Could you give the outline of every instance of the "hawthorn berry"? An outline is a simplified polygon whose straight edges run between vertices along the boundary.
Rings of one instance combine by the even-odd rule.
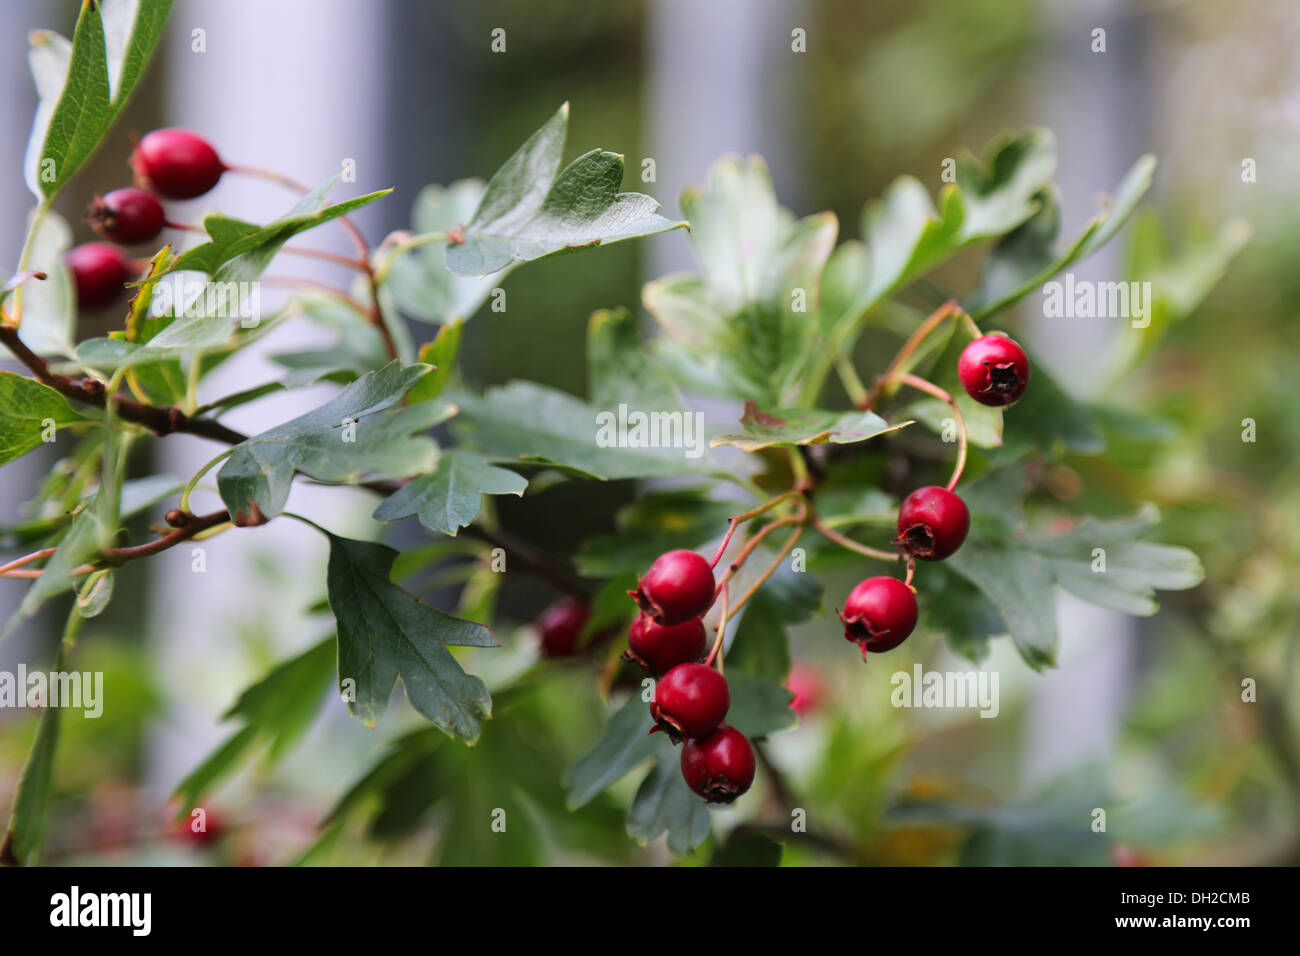
[[[729,708],[730,698],[728,685],[724,677],[711,667],[697,663],[683,663],[669,670],[656,684],[654,697],[648,708],[657,725],[677,743],[684,738],[698,738],[708,736],[720,726]]]
[[[135,274],[135,266],[129,255],[117,245],[106,242],[93,242],[76,246],[65,254],[65,264],[72,274],[79,306],[83,309],[92,310],[106,306],[118,298]]]
[[[859,644],[865,661],[868,652],[886,652],[900,645],[914,630],[918,617],[918,607],[915,595],[909,586],[894,577],[878,576],[865,579],[851,590],[839,615],[844,625],[846,639]]]
[[[681,756],[681,768],[684,779],[692,790],[710,803],[730,803],[750,788],[755,774],[755,755],[749,740],[739,731],[729,726],[723,726],[707,737],[688,741],[683,748]]]
[[[176,128],[164,128],[147,133],[138,143],[131,157],[137,185],[170,199],[192,199],[205,193],[215,186],[226,168],[213,147],[203,138],[188,130]]]
[[[949,557],[961,546],[969,530],[969,511],[959,496],[943,487],[929,486],[914,490],[903,502],[900,508],[897,525],[898,535],[893,542],[905,554],[922,560],[935,561]]]
[[[545,609],[539,616],[536,624],[540,637],[541,654],[546,657],[566,657],[578,653],[580,637],[590,615],[590,608],[576,597],[568,596],[557,601]]]
[[[976,401],[988,406],[1006,406],[1015,402],[1025,390],[1029,377],[1029,363],[1025,352],[1017,343],[1003,333],[990,333],[968,344],[959,357],[958,374],[966,393]]]
[[[802,718],[807,716],[819,708],[825,695],[825,682],[819,670],[804,664],[796,663],[790,671],[785,684],[786,688],[795,695],[789,706]]]
[[[631,626],[628,636],[629,649],[627,657],[652,674],[661,675],[679,664],[696,661],[703,655],[707,642],[707,635],[702,621],[697,617],[678,625],[660,625],[644,613],[638,616]]]
[[[639,582],[637,590],[630,592],[644,612],[660,625],[680,624],[701,616],[713,602],[715,585],[713,571],[707,560],[693,550],[678,549],[666,553],[657,558]]]
[[[128,244],[140,243],[154,239],[162,230],[165,224],[165,213],[161,204],[155,196],[139,188],[130,187],[112,191],[102,197],[97,197],[90,205],[84,218],[99,234],[113,241]]]

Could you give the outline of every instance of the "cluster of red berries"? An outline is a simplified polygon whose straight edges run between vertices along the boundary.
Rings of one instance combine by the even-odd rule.
[[[138,271],[135,261],[121,246],[153,241],[168,223],[159,197],[178,200],[195,198],[212,189],[227,168],[211,145],[201,137],[182,129],[160,129],[149,133],[139,141],[130,159],[136,185],[112,191],[89,204],[85,219],[106,240],[79,245],[68,252],[64,260],[73,277],[79,306],[90,311],[114,303]]]
[[[680,763],[684,779],[693,791],[710,803],[730,803],[750,788],[755,774],[755,756],[750,742],[740,731],[724,723],[730,704],[729,686],[724,676],[707,663],[699,663],[707,642],[702,616],[714,602],[715,584],[712,566],[696,552],[676,549],[660,556],[641,579],[632,595],[642,610],[630,629],[627,657],[658,678],[649,708],[656,730],[664,731],[675,743],[684,743]]]
[[[879,576],[865,579],[852,589],[840,614],[847,639],[860,645],[864,659],[868,652],[885,652],[898,646],[911,634],[918,620],[918,607],[913,587],[892,577]],[[966,503],[949,488],[930,486],[915,490],[905,498],[900,507],[894,544],[908,558],[938,562],[958,551],[969,531],[970,517]],[[958,362],[958,376],[967,394],[978,403],[994,407],[1009,406],[1023,394],[1029,378],[1029,362],[1023,349],[1005,334],[993,333],[973,341],[963,351]]]
[[[675,743],[683,743],[680,768],[689,787],[710,803],[731,803],[753,784],[756,754],[746,735],[725,723],[731,700],[727,679],[712,666],[712,656],[702,662],[708,642],[703,619],[718,593],[711,563],[693,550],[672,550],[658,557],[630,593],[641,611],[630,627],[625,658],[658,679],[648,708],[656,730],[666,733]],[[908,583],[888,576],[869,577],[852,589],[840,614],[846,638],[860,645],[863,654],[893,650],[913,632],[918,619],[918,605],[909,573]],[[958,551],[968,532],[971,518],[965,502],[949,488],[928,486],[908,494],[900,508],[894,545],[910,560],[939,561]],[[1022,395],[1029,377],[1028,359],[1018,344],[996,332],[973,341],[961,354],[957,368],[964,388],[975,401],[994,407],[1008,406]],[[537,620],[543,654],[554,658],[578,653],[579,639],[589,620],[590,608],[576,598],[566,598],[549,607]]]

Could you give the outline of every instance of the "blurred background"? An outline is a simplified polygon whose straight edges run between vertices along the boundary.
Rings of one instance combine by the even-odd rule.
[[[1161,615],[1139,621],[1061,599],[1062,667],[1045,677],[1029,672],[1003,640],[984,666],[1002,673],[1002,719],[889,707],[887,672],[837,669],[843,648],[823,616],[796,636],[801,679],[814,691],[803,725],[771,747],[811,808],[877,863],[1300,863],[1300,730],[1295,712],[1297,598],[1289,585],[1300,565],[1299,421],[1292,408],[1300,355],[1294,305],[1298,186],[1286,162],[1300,147],[1300,8],[1284,1],[1121,0],[666,0],[422,3],[399,0],[179,0],[148,78],[94,163],[61,198],[60,210],[74,225],[91,196],[127,182],[131,133],[183,124],[211,138],[224,157],[316,183],[353,158],[359,192],[394,185],[397,193],[356,216],[372,244],[409,224],[410,205],[421,186],[488,174],[565,99],[572,103],[568,155],[594,144],[627,154],[628,188],[651,193],[677,216],[677,195],[724,152],[764,154],[783,205],[802,215],[829,208],[840,218],[841,239],[856,237],[862,204],[906,172],[938,191],[942,160],[1027,124],[1051,127],[1059,145],[1064,235],[1074,235],[1140,153],[1160,159],[1148,209],[1075,276],[1142,278],[1143,263],[1175,261],[1194,284],[1224,272],[1215,250],[1227,222],[1244,221],[1254,235],[1207,300],[1169,329],[1160,348],[1116,384],[1116,322],[1044,319],[1035,295],[999,324],[1019,329],[1077,396],[1109,398],[1157,416],[1165,426],[1076,468],[1082,503],[1104,513],[1154,500],[1166,515],[1162,538],[1195,549],[1207,568],[1204,586],[1165,597]],[[279,863],[292,860],[314,841],[316,821],[404,725],[395,718],[369,733],[334,707],[284,761],[242,773],[211,802],[221,830],[211,841],[175,840],[165,802],[178,781],[231,732],[218,717],[270,665],[326,636],[329,621],[303,612],[319,598],[326,556],[321,539],[293,522],[277,522],[255,535],[225,535],[206,549],[207,577],[197,583],[185,548],[126,568],[112,609],[86,629],[77,668],[105,671],[109,704],[100,720],[67,719],[48,861]],[[583,395],[586,317],[597,307],[638,306],[643,281],[692,264],[687,237],[679,232],[539,264],[506,280],[509,308],[468,323],[461,367],[476,386],[522,376]],[[629,486],[568,483],[499,507],[506,528],[569,553],[635,493]],[[25,143],[35,103],[21,38],[38,26],[70,33],[78,4],[16,0],[0,6],[2,125],[10,143]],[[197,221],[206,207],[262,221],[294,202],[270,185],[227,177],[216,191],[174,214]],[[15,148],[0,183],[0,257],[16,261],[29,200]],[[36,723],[30,713],[0,710],[0,807],[7,805]],[[374,534],[365,495],[338,511],[342,493],[296,488],[292,507],[328,516],[341,533]],[[53,612],[0,645],[0,669],[47,665],[60,618]],[[614,827],[610,841],[551,845],[545,862],[665,860],[662,846],[637,851]],[[0,522],[11,524],[55,455],[32,454],[1,470]],[[231,426],[257,432],[318,404],[328,390],[306,389],[235,411]],[[336,850],[332,862],[422,862],[433,836],[375,842]],[[154,445],[154,469],[188,478],[213,452],[201,440],[180,436]],[[532,581],[508,582],[501,611],[522,626],[554,596]],[[965,667],[937,639],[924,635],[899,652],[898,666]],[[214,395],[274,378],[278,365],[237,362],[207,383]],[[969,808],[946,822],[890,816],[901,798],[941,799]],[[1104,847],[1075,824],[1101,797],[1124,809]],[[553,721],[563,755],[582,753],[599,718]],[[960,296],[973,282],[978,253],[932,276],[935,289]],[[256,346],[265,355],[324,334],[298,326],[282,328]],[[0,610],[6,618],[21,597],[23,583],[0,580]],[[329,266],[293,262],[295,275],[332,277]],[[344,236],[321,231],[315,245],[348,252]],[[1258,702],[1241,705],[1242,679],[1257,681]],[[834,852],[798,851],[786,859],[820,863]],[[636,181],[645,159],[654,159],[655,181]],[[1244,418],[1256,421],[1257,442],[1242,442]],[[492,30],[505,30],[505,52],[492,52]],[[791,50],[794,30],[806,35],[806,53]]]

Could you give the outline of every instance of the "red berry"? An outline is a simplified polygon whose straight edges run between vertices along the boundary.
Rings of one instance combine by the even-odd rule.
[[[171,199],[189,199],[202,195],[215,186],[226,168],[213,147],[204,139],[187,130],[174,128],[154,130],[143,137],[132,154],[131,161],[138,185]]]
[[[654,697],[649,706],[650,712],[660,729],[667,733],[675,742],[685,738],[697,738],[707,736],[719,727],[726,715],[730,702],[729,689],[725,678],[710,667],[696,663],[683,663],[669,670],[656,684]]]
[[[682,750],[681,769],[684,778],[691,789],[710,803],[731,803],[751,786],[755,773],[755,756],[751,744],[741,732],[730,726],[724,726],[705,738],[688,741]]]
[[[106,306],[115,300],[123,293],[125,286],[135,275],[135,266],[128,254],[118,246],[108,242],[91,242],[72,248],[65,256],[65,264],[72,273],[79,305],[82,309],[93,310]]]
[[[914,591],[900,580],[891,577],[879,576],[865,579],[851,590],[839,618],[844,622],[846,639],[859,643],[865,661],[867,652],[883,652],[891,650],[903,642],[915,628],[918,617],[918,608]]]
[[[1002,333],[991,333],[970,343],[963,351],[958,362],[958,375],[967,394],[976,401],[989,406],[1007,406],[1016,401],[1024,391],[1029,379],[1029,363],[1026,354],[1018,344]]]
[[[820,672],[814,668],[803,664],[794,664],[788,676],[785,687],[795,695],[789,706],[801,717],[807,716],[819,707],[825,694],[825,682]]]
[[[541,640],[540,644],[542,655],[548,657],[572,656],[579,651],[579,639],[590,615],[589,606],[572,596],[563,598],[546,608],[537,619],[537,626]]]
[[[138,188],[130,187],[116,190],[94,200],[88,209],[85,217],[87,222],[100,234],[116,242],[131,244],[152,240],[160,233],[165,223],[164,208],[155,196]]]
[[[945,488],[930,486],[918,489],[910,494],[901,505],[897,524],[898,534],[893,543],[906,554],[927,561],[941,560],[950,556],[961,546],[969,530],[969,511],[960,497]]]
[[[704,558],[694,551],[678,549],[668,552],[658,557],[639,582],[637,591],[629,593],[636,598],[641,608],[657,623],[664,625],[680,624],[702,615],[713,603],[715,586],[712,568]]]
[[[679,664],[697,661],[703,655],[707,642],[707,635],[702,621],[698,617],[681,624],[664,626],[656,623],[647,614],[640,614],[630,627],[628,638],[629,648],[628,657],[649,672],[656,675],[663,674]]]

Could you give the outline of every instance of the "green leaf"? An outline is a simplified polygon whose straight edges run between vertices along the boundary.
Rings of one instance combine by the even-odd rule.
[[[404,366],[396,360],[378,371],[367,373],[321,407],[238,444],[218,475],[219,493],[237,524],[275,516],[284,508],[296,470],[325,482],[355,482],[368,474],[397,478],[432,470],[437,461],[438,449],[432,439],[412,433],[423,431],[454,413],[454,408],[437,402],[424,402],[387,412],[429,370],[425,365]]]
[[[268,760],[281,756],[302,736],[312,723],[328,690],[335,665],[335,639],[331,636],[299,654],[276,665],[258,681],[245,689],[222,719],[242,718],[245,724],[212,753],[176,787],[172,797],[179,799],[178,817],[182,818],[218,784],[229,777],[260,745],[269,747]]]
[[[434,339],[420,347],[417,358],[420,362],[432,366],[433,370],[414,386],[408,396],[410,402],[426,401],[435,398],[445,390],[455,369],[462,333],[462,321],[454,320],[440,327]]]
[[[34,740],[17,782],[4,842],[5,847],[21,865],[32,865],[38,862],[44,845],[53,787],[53,764],[59,736],[62,707],[45,706],[41,712]],[[56,673],[65,669],[65,644],[60,643],[53,668]]]
[[[648,714],[647,705],[638,694],[633,694],[608,722],[601,736],[589,751],[576,761],[565,773],[564,782],[569,791],[567,803],[571,810],[585,805],[654,755],[658,748],[656,738],[648,732],[654,725]]]
[[[444,323],[468,320],[478,311],[494,289],[500,286],[511,267],[486,277],[472,278],[456,275],[448,269],[445,259],[448,241],[441,241],[423,243],[398,254],[389,268],[386,284],[399,308],[405,313],[417,319]],[[481,179],[461,180],[446,188],[436,185],[425,186],[417,196],[412,212],[412,230],[418,237],[442,233],[458,228],[470,220],[483,197],[485,187]]]
[[[701,277],[671,275],[646,285],[642,300],[666,335],[656,344],[660,354],[683,387],[779,406],[792,399],[816,352],[821,348],[817,307],[822,270],[833,247],[839,224],[829,212],[799,220],[778,205],[766,166],[758,156],[745,161],[735,156],[722,159],[711,167],[706,187],[686,190],[681,203],[691,222],[691,243],[701,267]]]
[[[642,347],[635,319],[627,309],[602,310],[593,313],[588,323],[587,344],[588,389],[592,405],[601,408],[616,408],[620,403],[644,410],[674,411],[682,408],[682,400],[671,383]]]
[[[389,580],[389,572],[397,552],[383,545],[331,536],[327,580],[330,606],[338,622],[338,655],[340,688],[349,699],[349,710],[366,725],[373,727],[385,711],[397,676],[402,678],[410,704],[444,733],[473,745],[479,737],[482,721],[491,715],[491,699],[481,679],[466,674],[447,649],[447,645],[486,647],[497,646],[491,631],[482,625],[454,618],[421,601]]]
[[[779,409],[768,412],[762,411],[751,401],[747,401],[740,423],[745,429],[744,433],[716,436],[711,441],[711,446],[732,445],[751,452],[766,448],[805,445],[858,443],[906,427],[911,421],[890,425],[872,411],[833,412],[818,410]]]
[[[623,155],[596,149],[583,155],[559,172],[569,113],[567,102],[490,179],[475,213],[463,229],[463,242],[446,248],[445,265],[456,275],[478,277],[494,274],[514,264],[587,247],[655,234],[686,225],[655,214],[660,204],[644,194],[618,192],[623,176]]]
[[[416,514],[423,525],[442,534],[455,535],[459,529],[472,523],[480,510],[482,494],[511,494],[522,496],[528,484],[527,479],[513,471],[493,465],[481,455],[464,449],[454,449],[442,455],[433,474],[418,476],[381,503],[374,512],[375,520],[390,521]]]
[[[738,673],[777,685],[783,685],[792,666],[787,627],[810,620],[822,609],[823,586],[813,575],[792,571],[786,563],[782,563],[772,577],[761,586],[746,606],[725,658],[729,678]]]
[[[517,381],[486,391],[481,397],[458,391],[452,398],[460,408],[457,433],[468,435],[499,461],[528,462],[562,467],[581,475],[604,480],[716,473],[716,464],[705,448],[704,437],[693,416],[685,413],[662,415],[652,437],[648,430],[657,421],[646,416],[646,425],[636,432],[629,418],[626,433],[628,447],[619,447],[619,421],[615,411],[595,409],[570,395],[533,383]],[[661,447],[639,447],[632,444],[634,436],[644,440],[658,437]]]
[[[726,673],[732,700],[727,715],[727,723],[735,727],[748,737],[758,739],[779,731],[791,728],[797,723],[797,714],[789,707],[795,695],[781,684],[753,677],[743,671],[731,670]]]
[[[42,444],[47,421],[53,424],[54,429],[90,420],[73,410],[65,397],[54,389],[39,382],[11,372],[0,372],[0,465],[16,459]]]
[[[731,516],[737,512],[736,503],[709,499],[705,489],[681,489],[672,491],[646,494],[620,509],[615,518],[616,534],[589,537],[584,541],[576,560],[579,573],[589,578],[643,572],[663,552],[677,548],[696,548],[721,537]]]
[[[169,271],[199,271],[216,278],[222,266],[240,256],[269,260],[294,236],[345,215],[391,193],[391,189],[381,190],[330,205],[325,204],[325,194],[339,179],[340,173],[298,202],[289,213],[264,227],[216,214],[207,215],[202,223],[210,240],[190,248],[176,259]]]
[[[644,845],[667,833],[667,847],[674,854],[681,855],[689,853],[710,836],[711,826],[708,805],[686,785],[680,770],[679,752],[665,739],[659,739],[656,746],[657,759],[654,767],[639,787],[627,816],[628,834]]]
[[[1034,217],[1006,236],[994,247],[983,267],[978,288],[971,298],[968,310],[977,321],[1006,307],[1035,290],[1072,264],[1093,254],[1114,236],[1127,220],[1149,188],[1156,164],[1154,156],[1140,157],[1125,175],[1104,208],[1062,252],[1054,252],[1053,247],[1060,228],[1059,201],[1054,187],[1045,188],[1038,198],[1040,207]]]
[[[171,7],[171,0],[83,0],[71,43],[47,30],[32,34],[29,58],[40,101],[29,138],[25,163],[26,181],[37,198],[51,198],[71,179],[98,146],[136,86],[154,50]]]
[[[1130,518],[1104,521],[1087,517],[1065,534],[1028,533],[1020,507],[1026,481],[1018,466],[993,471],[966,487],[963,494],[972,514],[971,531],[961,549],[945,563],[980,589],[1004,621],[1020,653],[1031,667],[1055,666],[1058,639],[1054,586],[1058,585],[1086,601],[1136,615],[1150,615],[1156,612],[1155,590],[1182,590],[1196,586],[1204,576],[1199,560],[1187,549],[1138,540],[1156,526],[1159,519],[1157,510],[1149,506]]]
[[[114,591],[115,575],[113,569],[102,569],[89,574],[77,589],[76,608],[81,617],[88,618],[98,616],[110,603]]]

